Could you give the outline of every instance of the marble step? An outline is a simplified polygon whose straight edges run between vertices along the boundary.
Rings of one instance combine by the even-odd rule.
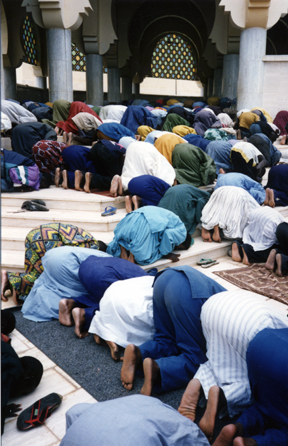
[[[1,227],[16,227],[34,228],[42,224],[53,222],[61,222],[76,225],[90,232],[109,232],[113,231],[120,220],[126,216],[126,209],[118,209],[115,215],[103,217],[100,212],[82,211],[70,210],[68,211],[60,209],[51,209],[47,212],[40,211],[32,212],[23,212],[15,213],[15,208],[12,207],[2,206],[1,211]],[[16,231],[14,235],[18,235]]]
[[[231,244],[231,241],[223,241],[220,243],[205,243],[200,236],[194,237],[194,244],[186,251],[174,251],[180,254],[180,258],[176,265],[195,265],[198,260],[205,258],[217,259],[226,255]],[[24,248],[20,250],[7,249],[2,250],[1,267],[10,271],[15,271],[24,272],[24,259],[25,253]],[[144,270],[154,267],[159,269],[172,265],[172,261],[163,258],[151,265],[144,266]],[[110,240],[106,239],[107,244]],[[112,233],[111,237],[111,241],[113,237]],[[96,238],[100,238],[96,236]]]
[[[50,210],[54,209],[58,209],[63,211],[67,210],[88,211],[103,211],[108,206],[114,206],[120,209],[125,207],[125,198],[120,196],[115,198],[107,196],[95,194],[93,193],[89,194],[71,189],[56,188],[56,186],[50,186],[50,188],[37,191],[26,192],[6,193],[1,194],[1,205],[2,207],[6,206],[13,207],[20,209],[24,201],[35,199],[40,199],[45,201],[46,205]]]

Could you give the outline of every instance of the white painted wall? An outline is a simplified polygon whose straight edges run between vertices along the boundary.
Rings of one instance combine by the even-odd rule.
[[[272,117],[274,119],[277,113],[281,110],[288,110],[288,87],[287,89],[288,81],[288,55],[277,56],[264,56],[265,70],[264,80],[263,97],[262,106]]]

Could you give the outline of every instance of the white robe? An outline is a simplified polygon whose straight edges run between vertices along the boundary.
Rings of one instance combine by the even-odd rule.
[[[208,230],[213,229],[217,224],[222,229],[225,237],[234,239],[238,238],[242,238],[244,229],[248,223],[248,219],[251,212],[252,211],[260,206],[252,196],[244,189],[233,186],[223,186],[214,191],[207,204],[203,208],[201,217],[202,227]]]
[[[277,226],[284,221],[283,216],[276,210],[270,207],[266,206],[255,210],[250,213],[248,224],[244,230],[243,235],[243,243],[251,245],[255,251],[262,251],[269,248],[274,244],[277,243],[276,232]]]
[[[123,189],[125,192],[128,188],[128,184],[131,179],[143,175],[151,175],[159,178],[167,182],[171,187],[176,176],[174,169],[164,156],[152,145],[148,143],[136,141],[131,144],[130,143],[127,149],[121,177],[122,181]]]
[[[7,115],[1,111],[1,132],[4,131],[8,130],[12,128],[12,124],[11,121]]]
[[[217,385],[223,390],[227,403],[228,412],[231,418],[241,411],[251,403],[251,391],[249,383],[246,359],[246,353],[249,343],[257,333],[266,328],[288,328],[288,319],[284,314],[268,303],[260,296],[252,292],[241,290],[223,292],[211,296],[203,306],[201,313],[201,320],[203,331],[207,344],[207,362],[201,364],[194,377],[200,381],[206,398],[211,387]]]
[[[108,105],[103,107],[102,107],[99,112],[99,116],[103,122],[116,122],[120,123],[121,120],[127,108],[126,106],[122,105]]]
[[[146,341],[152,339],[155,331],[153,317],[153,290],[152,285],[154,281],[154,276],[144,276],[115,282],[109,286],[100,301],[100,310],[96,311],[89,328],[90,333],[96,334],[105,340],[115,342],[116,344],[126,348],[128,344],[140,345]]]
[[[1,106],[2,112],[4,112],[8,117],[11,121],[13,123],[17,124],[29,122],[36,122],[38,121],[35,115],[25,108],[19,104],[18,103],[6,100],[2,100],[1,102]]]

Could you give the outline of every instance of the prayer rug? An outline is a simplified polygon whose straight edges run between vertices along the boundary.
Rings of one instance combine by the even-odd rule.
[[[263,264],[254,264],[248,267],[234,269],[222,271],[215,271],[214,274],[215,274],[240,288],[260,294],[268,297],[288,305],[288,276],[280,277],[273,272],[267,270]]]

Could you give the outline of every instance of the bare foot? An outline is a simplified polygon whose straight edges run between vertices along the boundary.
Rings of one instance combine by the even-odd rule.
[[[130,250],[129,255],[127,260],[130,261],[130,262],[135,264],[136,263],[134,257],[134,256]]]
[[[11,291],[11,287],[12,288],[8,278],[8,275],[7,270],[2,270],[1,273],[1,300],[5,302],[9,301],[8,300],[5,296],[5,292],[9,290]]]
[[[205,228],[202,227],[201,234],[202,238],[204,242],[212,242],[210,231],[205,229]]]
[[[88,172],[85,173],[85,178],[84,191],[87,193],[91,193],[90,188],[91,181],[92,177],[92,173]]]
[[[12,300],[14,301],[15,305],[22,305],[23,303],[24,302],[19,302],[18,297],[18,293],[14,287],[12,287]]]
[[[72,311],[72,316],[74,320],[75,324],[75,333],[80,339],[85,337],[88,336],[89,333],[87,331],[83,332],[82,333],[82,329],[85,323],[85,309],[76,307]]]
[[[236,437],[233,441],[233,446],[246,446],[246,443],[244,438],[242,437]],[[249,440],[253,440],[251,439],[246,439]],[[257,445],[256,441],[254,444],[256,444]],[[249,442],[247,445],[248,446]]]
[[[281,277],[283,276],[282,271],[282,258],[281,254],[276,254],[276,266],[277,264],[276,270],[276,274]]]
[[[54,184],[55,182],[56,187],[59,187],[60,182],[62,174],[61,173],[60,167],[57,167],[55,171]]]
[[[220,168],[219,170],[219,174],[226,174],[226,173],[223,168]]]
[[[73,144],[72,143],[74,135],[72,132],[69,132],[68,135],[67,145],[69,146]]]
[[[121,381],[124,388],[128,390],[132,390],[135,373],[136,369],[141,362],[142,361],[142,357],[140,349],[136,346],[130,343],[126,348],[124,353],[123,364],[121,371]]]
[[[283,135],[280,141],[281,146],[282,145],[286,145],[286,135]]]
[[[265,190],[266,196],[265,200],[263,204],[266,205],[267,205],[273,208],[275,207],[274,192],[274,190],[269,188],[268,188]]]
[[[243,247],[242,246],[243,258],[243,264],[250,266],[251,265],[249,261],[246,253]]]
[[[131,195],[127,195],[126,197],[125,195],[125,205],[126,211],[127,213],[131,213],[132,211],[132,199]]]
[[[75,189],[79,191],[83,191],[84,190],[80,187],[81,181],[83,177],[83,175],[81,171],[80,170],[76,170],[75,172],[75,176],[74,185]]]
[[[141,136],[136,134],[135,137],[136,141],[141,141]]]
[[[62,173],[63,177],[62,186],[64,189],[68,189],[68,177],[67,170],[63,170]]]
[[[67,299],[65,298],[60,300],[59,305],[59,321],[62,325],[67,326],[73,326],[74,322],[72,316],[72,311],[75,306],[76,305],[74,300],[72,299]]]
[[[106,341],[106,342],[110,349],[112,359],[115,361],[119,361],[120,359],[120,355],[118,347],[116,343],[111,341]]]
[[[99,345],[101,345],[105,344],[105,341],[99,336],[95,334],[94,333],[94,338],[95,342]]]
[[[265,268],[272,271],[274,270],[276,254],[278,252],[274,249],[272,249],[269,254],[269,255],[265,264]]]
[[[182,415],[188,418],[193,421],[195,420],[196,414],[196,410],[199,398],[201,386],[200,381],[197,379],[192,379],[189,383],[182,397],[180,405],[178,408],[178,412]]]
[[[213,446],[232,446],[234,437],[235,437],[236,433],[236,426],[234,424],[230,424],[228,425],[227,425],[223,428],[213,444]]]
[[[142,204],[142,199],[136,195],[135,194],[132,198],[132,201],[134,205],[134,210],[139,209],[140,206],[141,208]]]
[[[54,129],[57,135],[59,135],[60,129],[60,128],[56,126]]]
[[[236,262],[240,262],[242,261],[241,257],[239,253],[238,245],[235,241],[233,244],[232,242],[232,260]]]
[[[122,181],[120,176],[118,175],[114,175],[111,182],[110,193],[113,197],[118,197],[116,196],[121,195],[123,194]],[[120,194],[120,188],[122,192]],[[121,184],[121,189],[120,186],[120,182]]]
[[[242,138],[241,131],[239,128],[236,132],[236,136],[237,140],[241,140]]]
[[[215,385],[209,389],[208,398],[206,409],[204,414],[202,418],[199,423],[199,427],[206,436],[211,443],[214,431],[216,415],[217,413],[219,398],[220,390],[219,386]]]
[[[154,360],[150,358],[145,358],[143,362],[144,379],[144,383],[141,389],[140,394],[148,396],[151,396],[153,385],[155,381],[160,375],[160,369],[158,363]]]
[[[67,144],[68,136],[67,132],[63,132],[63,141],[66,145]]]
[[[213,234],[212,237],[213,241],[216,242],[221,243],[220,231],[219,230],[219,225],[216,225],[214,228]]]
[[[127,260],[128,260],[128,254],[126,249],[121,245],[120,244],[120,249],[121,253],[120,254],[120,258]]]

